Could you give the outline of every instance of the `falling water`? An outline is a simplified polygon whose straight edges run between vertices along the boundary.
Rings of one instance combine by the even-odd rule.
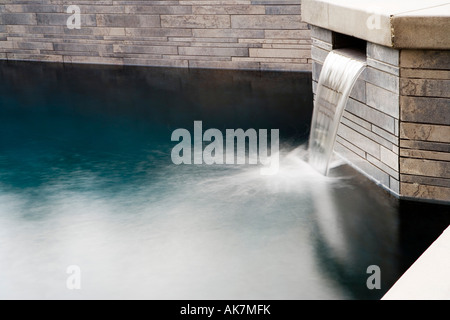
[[[309,144],[309,161],[312,166],[322,174],[327,175],[329,167],[329,162],[332,154],[341,117],[350,93],[357,79],[364,69],[366,64],[364,56],[359,52],[349,49],[341,49],[330,52],[325,61],[320,75],[315,100]]]

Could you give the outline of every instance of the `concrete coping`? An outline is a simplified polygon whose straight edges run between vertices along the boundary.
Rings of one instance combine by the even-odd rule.
[[[389,47],[400,49],[450,49],[450,2],[446,0],[369,0],[365,1],[357,0],[302,0],[302,17],[304,22],[340,33],[356,37],[371,42]]]
[[[450,241],[450,225],[440,236],[417,260],[402,276],[386,294],[382,299],[385,300],[449,300],[450,298]]]

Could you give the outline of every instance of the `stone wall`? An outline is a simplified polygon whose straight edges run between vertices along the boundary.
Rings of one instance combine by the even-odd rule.
[[[450,51],[422,50],[401,50],[400,55],[400,169],[401,192],[403,196],[445,200],[450,202]]]
[[[201,68],[222,68],[264,70],[311,71],[310,54],[310,32],[306,23],[301,22],[300,0],[235,0],[159,1],[139,0],[127,1],[105,0],[94,1],[78,0],[25,0],[0,0],[0,59],[46,61],[70,63],[90,63]],[[81,28],[71,30],[65,25],[71,14],[65,13],[69,5],[77,5],[81,10]]]
[[[405,198],[450,201],[450,79],[450,51],[414,50],[404,50],[394,49],[368,42],[366,50],[367,58],[367,67],[357,82],[348,102],[339,128],[335,151],[361,171],[395,194]],[[332,31],[312,26],[312,53],[313,90],[315,91],[321,68],[328,53],[334,48]]]

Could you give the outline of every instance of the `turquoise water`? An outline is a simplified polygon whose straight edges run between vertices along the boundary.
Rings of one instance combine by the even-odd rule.
[[[379,299],[449,222],[448,207],[397,201],[346,166],[334,163],[330,177],[323,177],[310,168],[305,160],[312,110],[311,75],[307,73],[269,73],[147,68],[132,68],[1,62],[0,68],[0,299],[349,299]],[[194,120],[202,120],[204,128],[280,129],[280,171],[274,176],[262,176],[256,165],[173,165],[170,155],[175,144],[170,138],[173,130],[184,127],[192,132]],[[381,272],[381,290],[369,290],[366,285],[369,265],[379,265]],[[68,290],[66,269],[74,264],[81,270],[79,290]]]

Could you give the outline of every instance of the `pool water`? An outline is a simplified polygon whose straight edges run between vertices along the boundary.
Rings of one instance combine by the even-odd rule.
[[[379,299],[450,222],[449,207],[399,201],[345,165],[335,162],[329,178],[318,174],[306,162],[306,147],[312,112],[311,74],[203,70],[0,62],[0,299]],[[203,129],[280,129],[280,168],[276,175],[262,176],[257,165],[174,165],[171,159],[171,133],[179,127],[192,131],[195,120],[203,121]],[[367,268],[372,265],[380,266],[381,289],[369,289]],[[78,267],[80,289],[68,289],[70,265]]]

